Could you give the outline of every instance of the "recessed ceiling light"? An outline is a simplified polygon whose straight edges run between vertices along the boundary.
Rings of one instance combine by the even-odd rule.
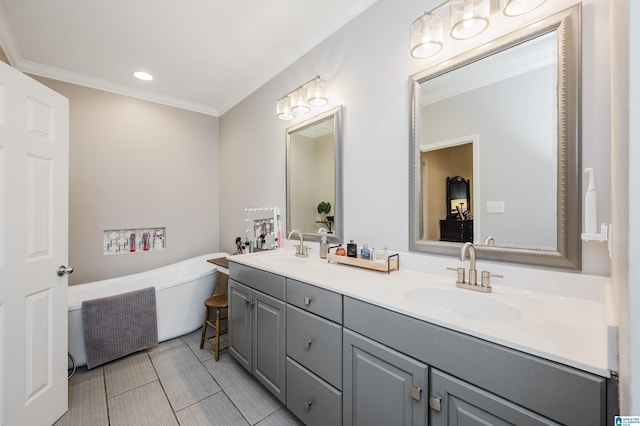
[[[148,81],[153,80],[153,76],[143,71],[137,71],[132,74],[135,76],[135,77],[141,80]]]

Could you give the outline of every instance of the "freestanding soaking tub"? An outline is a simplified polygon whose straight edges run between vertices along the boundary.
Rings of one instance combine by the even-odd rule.
[[[116,295],[153,286],[156,290],[156,299],[158,338],[160,342],[192,332],[201,326],[204,313],[204,300],[212,294],[222,268],[205,261],[208,259],[226,257],[227,253],[218,252],[200,256],[151,270],[121,277],[70,286],[68,290],[68,351],[74,358],[78,366],[86,365],[86,356],[83,333],[81,305],[83,301]]]

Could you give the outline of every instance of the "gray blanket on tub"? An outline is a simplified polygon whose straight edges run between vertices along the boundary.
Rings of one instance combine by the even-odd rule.
[[[155,287],[144,289],[117,295],[82,302],[82,323],[87,362],[87,368],[91,369],[107,362],[158,344]]]

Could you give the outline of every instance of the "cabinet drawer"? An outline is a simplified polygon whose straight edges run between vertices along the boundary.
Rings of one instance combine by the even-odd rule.
[[[332,322],[301,310],[287,304],[287,355],[318,375],[338,389],[342,389],[342,327]]]
[[[342,393],[331,386],[287,356],[287,408],[299,418],[307,426],[341,425],[342,419]]]
[[[285,292],[286,284],[285,277],[250,267],[230,261],[229,266],[229,277],[234,280],[278,299],[285,300]]]
[[[343,317],[342,304],[342,295],[334,292],[292,279],[287,279],[287,302],[300,308],[338,323],[342,324]]]

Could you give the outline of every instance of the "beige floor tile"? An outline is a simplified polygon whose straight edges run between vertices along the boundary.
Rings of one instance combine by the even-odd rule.
[[[221,390],[207,370],[186,345],[184,345],[156,354],[151,354],[151,359],[161,383],[174,411],[178,411],[203,399]]]

